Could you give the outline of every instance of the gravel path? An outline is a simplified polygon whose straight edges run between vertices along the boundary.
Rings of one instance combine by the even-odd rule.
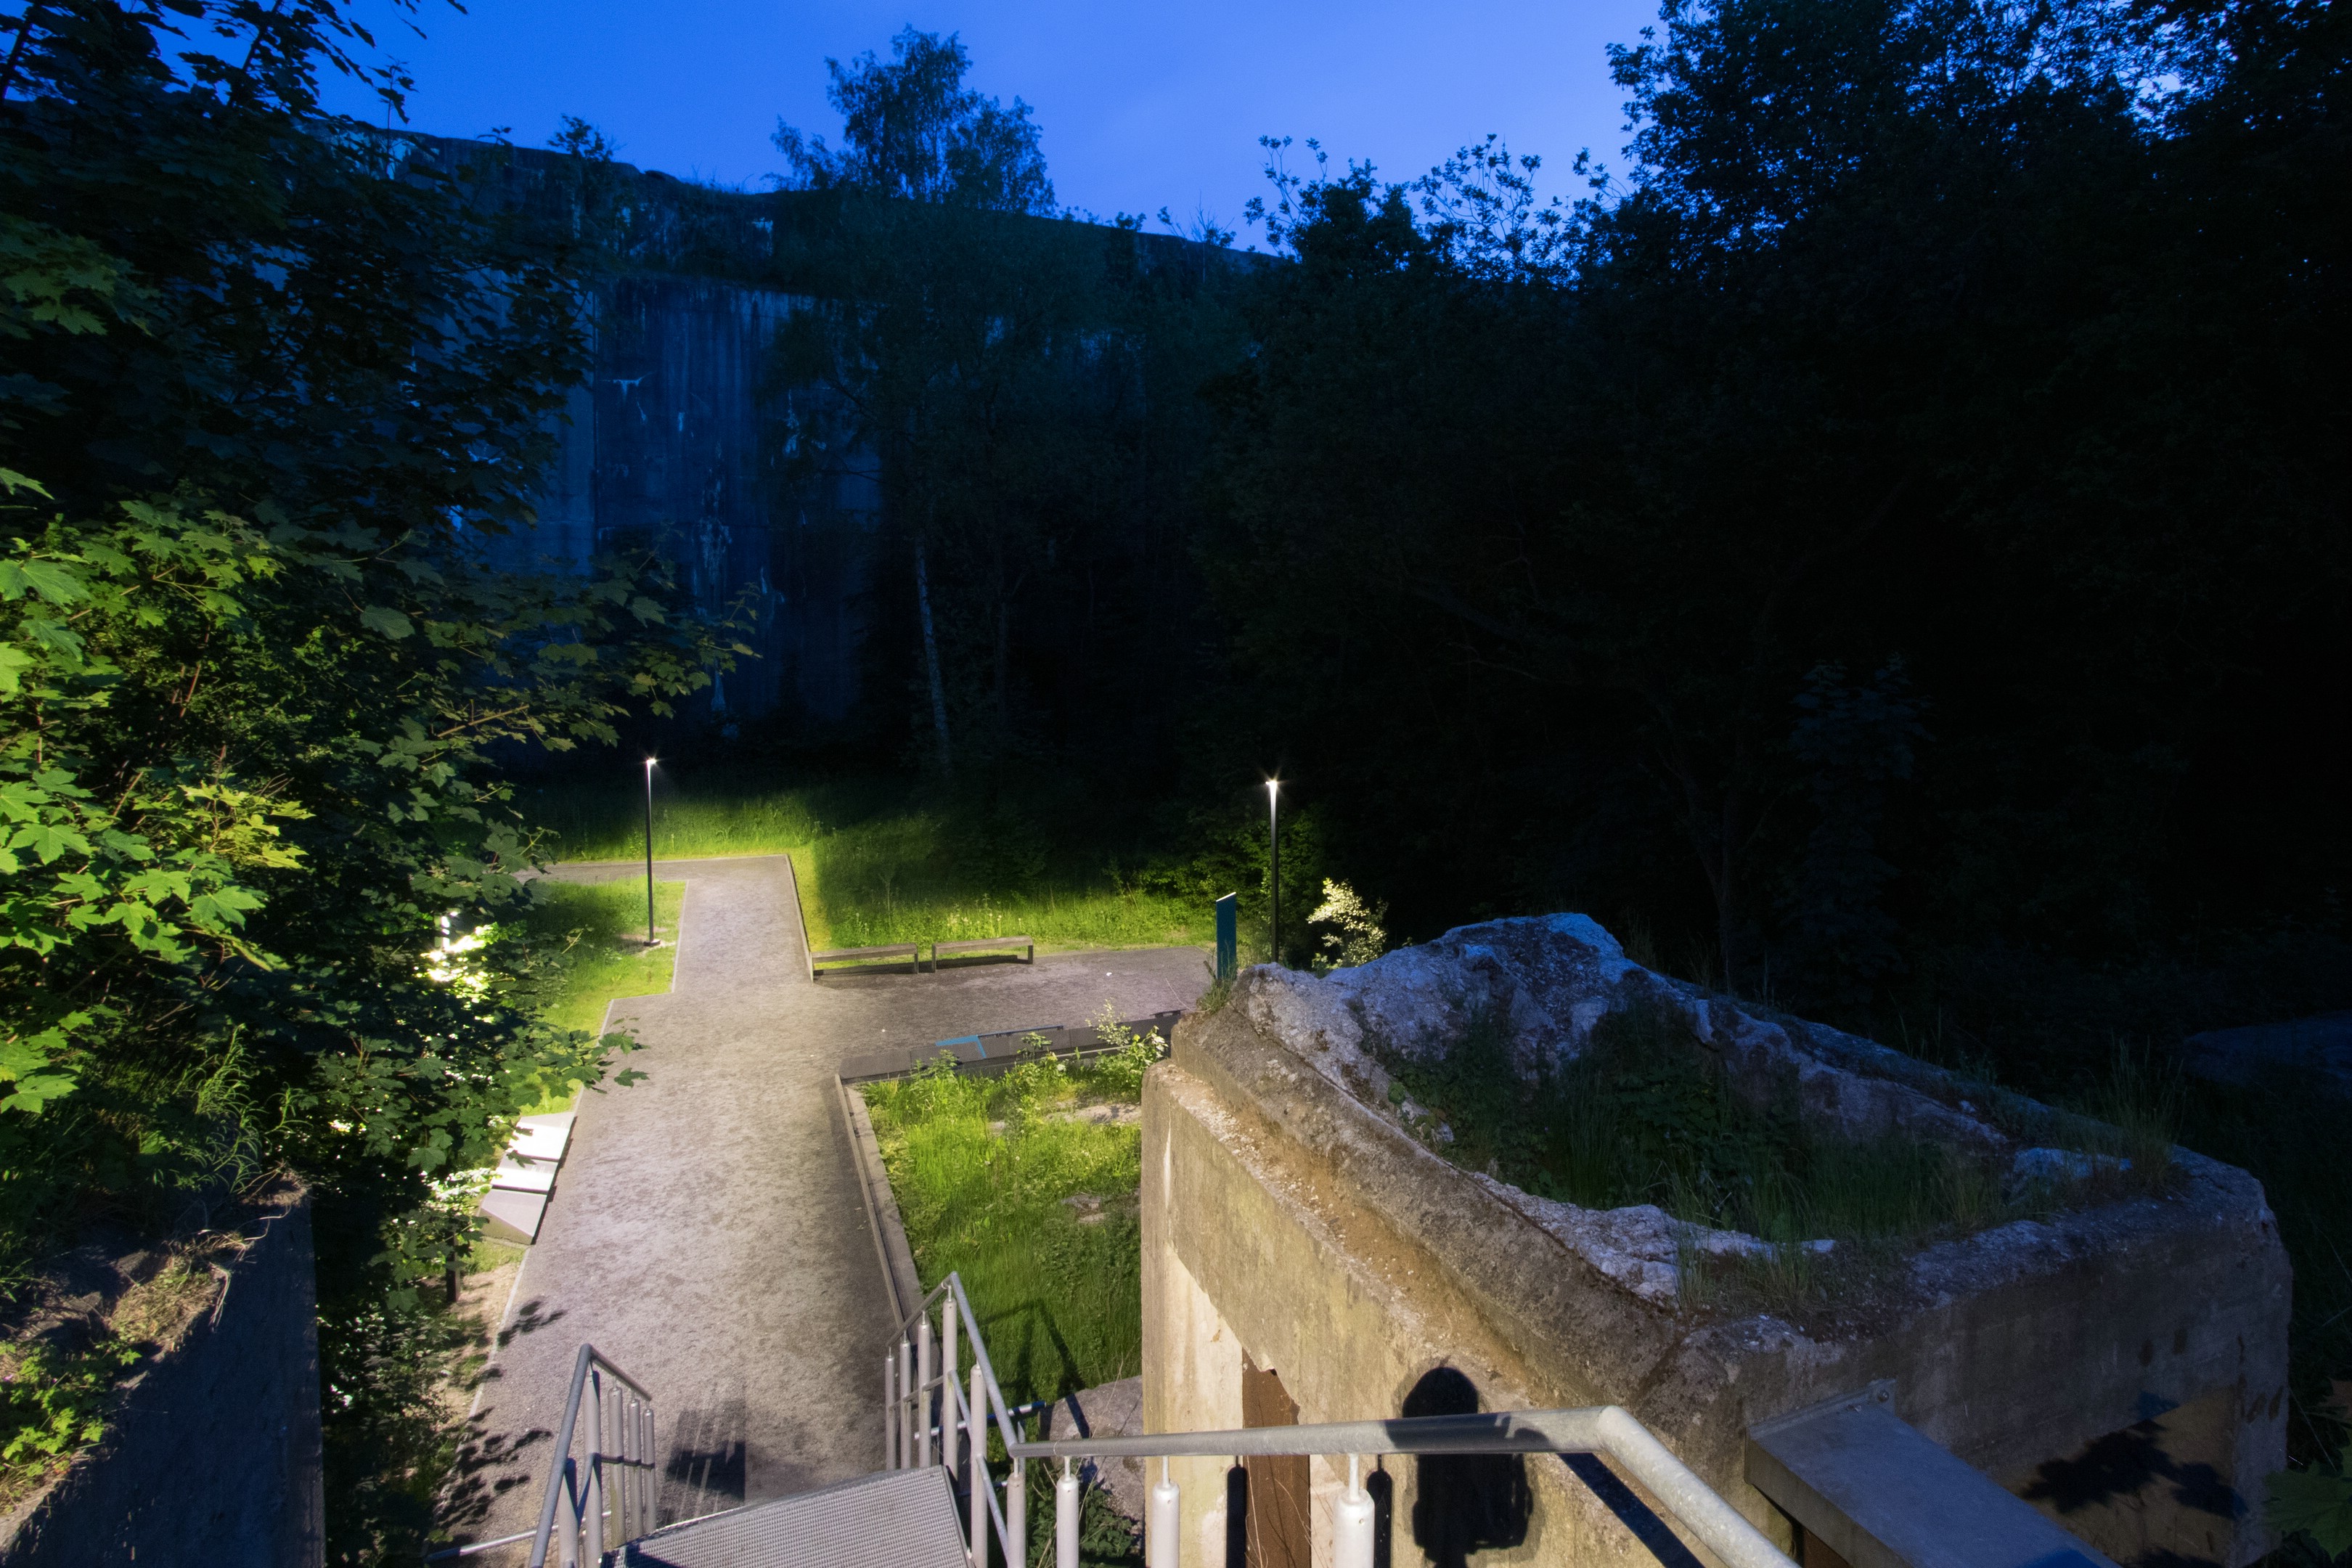
[[[626,1059],[647,1078],[631,1087],[586,1095],[553,1199],[509,1302],[467,1462],[474,1512],[466,1537],[486,1539],[534,1526],[547,1456],[579,1343],[590,1341],[653,1392],[667,1458],[660,1507],[664,1522],[846,1479],[879,1467],[878,1363],[892,1324],[832,1089],[840,1058],[907,1042],[1083,1020],[1110,1000],[1125,1017],[1190,1005],[1207,980],[1202,952],[1187,948],[1040,956],[1034,965],[990,965],[931,973],[806,979],[801,925],[782,857],[656,862],[658,879],[688,882],[673,991],[613,1004],[607,1027],[630,1027],[646,1047]],[[566,880],[598,881],[643,875],[642,863],[559,868]]]

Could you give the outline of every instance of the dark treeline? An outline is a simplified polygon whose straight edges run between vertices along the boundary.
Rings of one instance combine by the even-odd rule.
[[[1234,653],[1222,722],[1291,756],[1328,815],[1333,856],[1423,931],[1484,909],[1582,908],[1655,935],[1683,963],[1741,989],[1890,1022],[1998,947],[2109,966],[2298,930],[2338,935],[2347,858],[2331,721],[2347,700],[2344,423],[2346,216],[2342,17],[2324,6],[2127,7],[1763,4],[1671,7],[1651,40],[1615,58],[1637,131],[1638,174],[1574,209],[1539,206],[1500,148],[1475,151],[1409,190],[1354,174],[1290,184],[1274,213],[1299,263],[1265,275],[1248,303],[1249,363],[1210,393],[1223,417],[1205,486],[1202,552]]]
[[[845,734],[788,717],[762,740],[792,749],[823,746],[935,772],[969,796],[1034,795],[1041,778],[1063,777],[1096,823],[1163,794],[1180,718],[1197,688],[1194,489],[1213,417],[1199,389],[1241,354],[1243,323],[1232,305],[1248,261],[1118,225],[1076,224],[1059,216],[1026,105],[1008,110],[961,84],[969,63],[960,42],[907,30],[887,61],[834,62],[831,97],[845,123],[841,150],[785,125],[775,137],[794,189],[768,276],[822,302],[794,319],[772,355],[771,384],[790,394],[778,432],[781,484],[794,497],[818,493],[845,472],[870,475],[882,493],[879,586],[867,605],[866,703]],[[1131,783],[1108,800],[1099,785],[1125,774]]]
[[[1570,204],[1538,195],[1539,170],[1490,142],[1402,187],[1363,170],[1283,175],[1261,216],[1289,261],[1219,269],[1181,296],[1109,289],[1097,251],[1034,225],[1034,250],[967,226],[963,250],[877,235],[883,282],[802,348],[860,401],[901,552],[873,650],[881,743],[985,791],[1045,772],[1158,801],[1173,879],[1223,877],[1255,783],[1280,770],[1303,808],[1296,898],[1328,872],[1389,901],[1407,935],[1491,913],[1579,907],[1690,974],[1892,1033],[1958,1029],[1969,1049],[2031,1053],[2059,1026],[2105,1045],[2347,1001],[2339,896],[2348,865],[2332,722],[2347,699],[2345,485],[2331,437],[2345,426],[2343,22],[2327,7],[1901,5],[1676,6],[1617,60],[1638,166]],[[845,118],[914,58],[836,71]],[[934,621],[928,656],[916,590],[920,551]],[[966,193],[976,216],[1022,204]]]

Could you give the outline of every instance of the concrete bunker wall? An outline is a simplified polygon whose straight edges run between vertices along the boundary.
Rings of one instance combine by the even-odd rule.
[[[1678,1304],[1672,1237],[1655,1210],[1587,1211],[1539,1199],[1446,1163],[1350,1086],[1368,1010],[1442,1015],[1484,985],[1526,1039],[1589,1031],[1608,994],[1676,985],[1633,968],[1591,921],[1496,921],[1329,978],[1252,970],[1220,1012],[1187,1018],[1145,1088],[1143,1143],[1144,1419],[1151,1431],[1244,1426],[1244,1376],[1274,1375],[1305,1423],[1420,1412],[1471,1385],[1485,1408],[1624,1405],[1771,1537],[1795,1547],[1792,1522],[1747,1480],[1748,1433],[1760,1424],[1888,1381],[1895,1413],[2118,1563],[2244,1564],[2263,1552],[2260,1482],[2281,1464],[2289,1270],[2258,1184],[2239,1171],[2178,1151],[2172,1188],[1934,1243],[1914,1255],[1870,1309],[1812,1330],[1761,1311],[1735,1315]],[[1421,1466],[1391,1458],[1377,1487],[1394,1563],[1475,1548],[1496,1562],[1683,1561],[1691,1542],[1601,1459],[1528,1460],[1519,1475],[1425,1481]],[[1933,1094],[1933,1070],[1851,1037],[1757,1019],[1715,999],[1711,1021],[1729,1051],[1785,1049],[1806,1058],[1809,1096],[1924,1137],[1975,1138],[1966,1101]],[[1219,1460],[1181,1463],[1188,1560],[1223,1563],[1242,1501]],[[1308,1523],[1317,1559],[1328,1561],[1329,1504],[1346,1471],[1318,1458],[1311,1465]]]

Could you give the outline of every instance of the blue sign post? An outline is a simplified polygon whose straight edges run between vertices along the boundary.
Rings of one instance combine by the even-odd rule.
[[[1215,974],[1219,980],[1230,980],[1237,968],[1237,895],[1230,893],[1215,900]]]

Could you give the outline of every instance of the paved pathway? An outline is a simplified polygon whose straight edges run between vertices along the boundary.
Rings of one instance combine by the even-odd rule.
[[[646,1080],[583,1098],[572,1143],[537,1244],[524,1261],[478,1410],[473,1480],[484,1514],[465,1534],[480,1540],[534,1526],[547,1453],[579,1343],[589,1340],[654,1393],[667,1458],[660,1509],[665,1522],[870,1472],[880,1465],[876,1370],[893,1323],[832,1094],[840,1058],[908,1041],[1082,1020],[1110,1000],[1126,1017],[1191,1004],[1207,979],[1201,952],[1188,948],[1041,956],[1034,965],[979,966],[943,973],[807,979],[791,884],[780,857],[656,862],[658,879],[687,881],[673,992],[614,1004],[608,1026],[631,1028],[646,1047],[625,1059]],[[642,875],[642,866],[562,867],[567,880],[605,880]]]

